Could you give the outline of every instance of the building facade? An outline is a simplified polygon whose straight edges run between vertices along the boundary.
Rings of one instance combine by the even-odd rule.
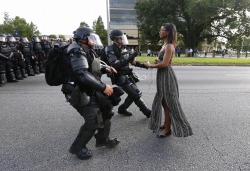
[[[109,14],[108,26],[110,31],[111,31],[114,29],[119,29],[124,32],[127,36],[129,42],[129,46],[132,47],[138,47],[138,41],[139,37],[136,19],[136,12],[134,8],[136,0],[108,0],[109,2],[108,12]]]

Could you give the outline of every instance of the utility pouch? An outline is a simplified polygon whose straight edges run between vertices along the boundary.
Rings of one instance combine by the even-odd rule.
[[[136,83],[140,81],[140,80],[137,74],[133,72],[132,73],[130,76],[134,81]]]
[[[80,107],[85,106],[90,102],[90,98],[84,91],[83,93],[77,85],[73,91],[70,96],[71,96],[70,99],[70,104],[74,107]]]
[[[65,94],[68,94],[69,95],[75,90],[76,86],[74,84],[66,83],[68,84],[63,84],[61,91]]]

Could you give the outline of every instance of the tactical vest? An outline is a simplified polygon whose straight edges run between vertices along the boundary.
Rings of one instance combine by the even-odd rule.
[[[34,43],[34,51],[42,51],[43,50],[41,44],[42,43]]]
[[[52,49],[51,48],[50,44],[46,41],[44,41],[44,45],[43,43],[44,46],[42,47],[46,50]]]
[[[10,43],[9,46],[12,52],[17,52],[17,48],[15,44],[14,43]]]
[[[29,45],[25,43],[26,44],[22,44],[23,48],[22,51],[23,55],[26,55],[24,56],[28,55],[32,55],[31,52]]]
[[[11,50],[9,46],[5,44],[2,44],[0,48],[0,53],[8,57],[10,56],[11,52]]]

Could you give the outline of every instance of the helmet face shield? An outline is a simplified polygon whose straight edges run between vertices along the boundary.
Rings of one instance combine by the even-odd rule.
[[[6,40],[4,36],[0,36],[0,42],[6,42]]]
[[[48,40],[48,37],[45,35],[43,35],[42,38],[44,40]]]
[[[93,48],[96,49],[102,49],[103,47],[103,45],[101,41],[99,36],[96,34],[92,33],[88,36],[88,40],[92,45],[93,43]]]
[[[22,41],[25,43],[29,43],[29,41],[25,36],[23,39],[22,37]]]
[[[39,37],[33,37],[33,41],[36,42],[40,42],[40,41]]]
[[[8,37],[8,41],[12,42],[16,42],[16,39],[13,37]]]
[[[122,39],[122,44],[124,45],[128,45],[129,44],[126,34],[123,34]]]

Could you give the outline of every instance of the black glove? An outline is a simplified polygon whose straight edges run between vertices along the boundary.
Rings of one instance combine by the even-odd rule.
[[[129,59],[130,62],[132,62],[138,54],[138,52],[133,52],[135,53],[130,54]]]

